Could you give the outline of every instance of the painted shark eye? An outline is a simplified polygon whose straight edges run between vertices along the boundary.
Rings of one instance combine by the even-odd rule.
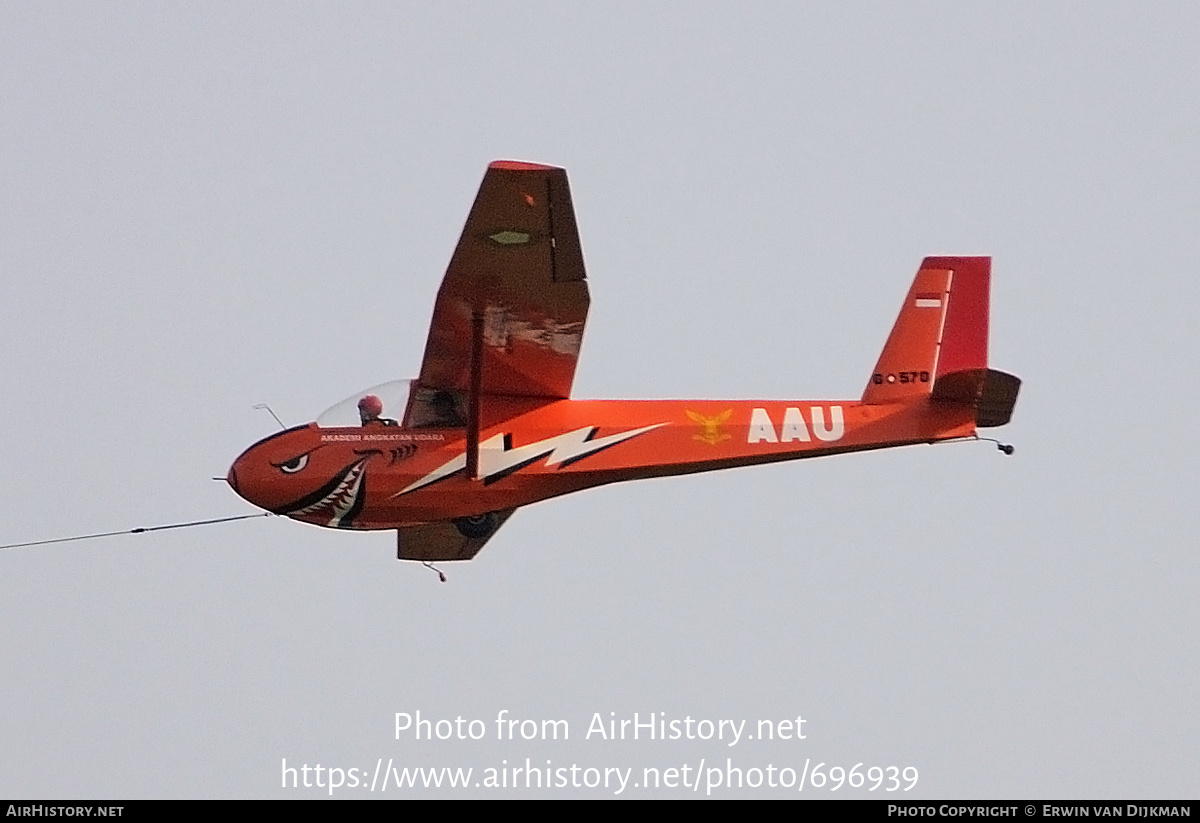
[[[282,463],[274,465],[286,474],[292,474],[297,473],[306,467],[309,458],[309,454],[303,454]]]

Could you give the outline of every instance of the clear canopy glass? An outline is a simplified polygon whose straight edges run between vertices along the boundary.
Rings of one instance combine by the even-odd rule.
[[[405,417],[411,386],[415,381],[405,379],[392,381],[363,390],[330,407],[317,418],[317,426],[324,428],[357,427],[373,423],[381,423],[385,425],[398,425]]]

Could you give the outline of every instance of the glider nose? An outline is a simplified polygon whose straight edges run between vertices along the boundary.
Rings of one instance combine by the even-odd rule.
[[[232,490],[249,503],[268,511],[275,511],[281,503],[281,495],[287,492],[279,486],[284,476],[272,462],[277,460],[270,445],[261,443],[250,447],[235,460],[228,471],[227,480]],[[277,479],[274,475],[281,475]]]
[[[288,508],[291,502],[304,496],[314,484],[319,485],[309,464],[311,455],[321,446],[316,426],[307,425],[277,433],[247,448],[233,463],[227,473],[226,479],[231,489],[249,503],[268,511],[280,513]]]
[[[260,508],[270,508],[265,503],[264,497],[260,488],[261,484],[255,482],[256,474],[253,470],[254,464],[258,462],[257,455],[252,454],[255,447],[251,447],[234,461],[229,470],[226,478],[231,489],[246,501]]]

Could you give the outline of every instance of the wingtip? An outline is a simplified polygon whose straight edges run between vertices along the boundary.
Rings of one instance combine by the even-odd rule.
[[[559,167],[523,161],[507,160],[497,160],[490,163],[488,168],[492,169],[522,171],[541,171],[558,170]]]
[[[991,255],[932,255],[924,257],[920,268],[955,268],[962,265],[981,266],[990,269],[992,259]]]

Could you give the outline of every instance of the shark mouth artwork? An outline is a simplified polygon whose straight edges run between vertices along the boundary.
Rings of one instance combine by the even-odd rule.
[[[309,521],[320,519],[322,526],[349,528],[362,509],[365,498],[365,466],[372,455],[366,455],[348,466],[329,482],[309,495],[275,510],[276,514]]]

